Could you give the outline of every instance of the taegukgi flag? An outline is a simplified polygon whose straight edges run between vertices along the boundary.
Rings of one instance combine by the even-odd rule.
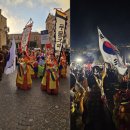
[[[14,72],[16,67],[16,53],[15,55],[16,47],[15,40],[13,37],[12,44],[12,45],[10,49],[7,61],[6,66],[4,72],[6,74],[10,74]]]
[[[104,36],[99,28],[98,27],[99,42],[99,47],[102,55],[105,62],[112,64],[115,68],[117,68],[119,74],[124,75],[127,70],[127,67],[125,66],[121,57],[119,54],[119,51],[116,46],[115,46]]]

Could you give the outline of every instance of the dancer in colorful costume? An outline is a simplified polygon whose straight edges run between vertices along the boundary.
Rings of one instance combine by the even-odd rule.
[[[31,73],[30,69],[31,71],[30,59],[27,55],[27,53],[25,52],[22,53],[22,58],[19,59],[18,71],[16,80],[16,84],[17,88],[21,89],[26,90],[30,89],[32,85]]]
[[[35,52],[33,51],[31,51],[31,53],[29,57],[30,57],[31,68],[30,69],[32,78],[36,78],[35,65],[36,59]]]
[[[58,64],[55,60],[53,55],[50,55],[50,56],[47,62],[47,93],[50,94],[58,94],[59,80],[57,68],[58,68]]]
[[[42,90],[46,90],[48,94],[58,94],[59,80],[58,65],[57,60],[56,60],[54,55],[53,54],[52,48],[50,44],[45,48],[47,48],[46,51],[47,49],[46,56],[46,61],[45,68],[43,74],[43,78],[41,84],[41,88]]]
[[[47,64],[46,63],[48,62],[50,54],[50,50],[52,47],[51,43],[49,43],[45,45],[46,54],[45,52],[46,56],[44,57],[46,57],[44,66],[43,75],[42,81],[41,84],[41,90],[46,91],[47,89]],[[38,56],[37,60],[38,59],[39,62],[40,56]]]
[[[65,52],[63,50],[62,55],[60,59],[60,69],[61,67],[60,73],[61,77],[66,78],[67,68],[67,64]]]
[[[40,57],[39,55],[38,66],[38,77],[43,77],[43,73],[45,65],[44,58],[45,57],[41,55]]]

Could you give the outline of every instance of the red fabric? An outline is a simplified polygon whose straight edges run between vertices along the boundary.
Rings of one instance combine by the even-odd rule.
[[[46,85],[42,85],[41,83],[41,89],[42,91],[46,91],[47,87]]]
[[[28,45],[30,40],[31,32],[31,30],[28,37],[28,41],[26,45],[27,46],[26,51],[28,54]],[[30,25],[31,29],[32,31],[32,25]]]
[[[24,29],[30,27],[31,27],[31,29],[32,31],[32,23],[28,25],[26,25]],[[19,50],[20,48],[20,52],[22,52],[22,40],[21,38],[20,46]],[[26,45],[27,46],[29,42],[31,34],[31,31],[30,32],[28,37],[28,41]],[[26,49],[26,52],[28,52],[28,46]],[[23,37],[23,32],[22,34],[22,39]]]
[[[24,79],[23,89],[26,90],[28,90],[30,86],[30,85],[27,84],[27,74],[25,74]]]
[[[48,43],[44,45],[46,46],[44,47],[48,48],[52,48],[52,44],[50,43]]]

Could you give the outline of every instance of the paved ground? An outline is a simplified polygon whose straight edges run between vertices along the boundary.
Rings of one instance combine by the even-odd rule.
[[[40,91],[40,85],[41,79],[37,79],[33,80],[33,82],[32,89],[28,91],[17,90],[15,83],[16,77],[16,73],[15,73],[8,76],[4,75],[3,79],[0,83],[0,130],[69,130],[70,121],[69,118],[70,118],[69,111],[70,107],[69,90],[69,77],[66,78],[68,79],[61,79],[60,84],[59,94],[57,96],[53,95],[49,95],[45,92]]]

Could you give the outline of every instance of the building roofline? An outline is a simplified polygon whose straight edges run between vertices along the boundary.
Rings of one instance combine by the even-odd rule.
[[[49,17],[50,16],[54,17],[54,15],[50,13],[49,13],[47,17],[45,22],[47,22],[47,20]]]
[[[10,35],[22,35],[22,33],[14,33],[12,34],[7,34]],[[31,32],[32,35],[32,33],[35,34],[33,33],[40,34],[39,32]]]
[[[67,12],[71,9],[70,8],[65,11],[66,12]]]
[[[22,33],[14,33],[12,34],[7,34],[10,35],[22,35]]]
[[[7,18],[5,16],[1,15],[3,18],[7,20]]]

